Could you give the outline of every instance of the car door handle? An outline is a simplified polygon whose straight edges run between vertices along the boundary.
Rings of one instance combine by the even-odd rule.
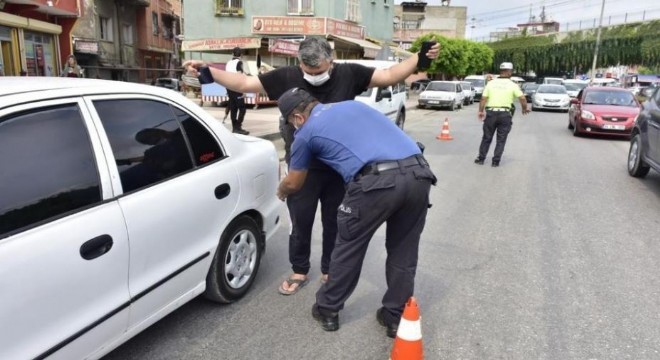
[[[99,257],[105,254],[112,248],[113,244],[113,238],[109,235],[105,234],[86,241],[80,248],[80,254],[83,259],[87,260],[91,260]]]
[[[229,184],[225,183],[220,185],[216,187],[214,192],[217,199],[222,199],[226,197],[230,194],[230,188]]]

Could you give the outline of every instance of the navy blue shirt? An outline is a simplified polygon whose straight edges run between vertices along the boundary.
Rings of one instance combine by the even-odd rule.
[[[332,168],[340,174],[346,182],[350,182],[361,168],[367,164],[376,161],[399,160],[421,153],[419,148],[414,141],[410,138],[388,118],[376,110],[360,102],[352,100],[328,104],[320,104],[314,107],[309,118],[295,134],[295,138],[292,147],[290,170],[307,170],[313,158],[318,159]]]

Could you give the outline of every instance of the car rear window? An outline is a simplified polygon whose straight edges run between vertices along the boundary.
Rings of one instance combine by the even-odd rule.
[[[625,91],[592,90],[589,90],[585,95],[583,103],[586,104],[603,105],[626,106],[637,106],[637,104],[632,93]]]
[[[435,91],[440,91],[455,92],[456,90],[456,84],[451,83],[435,82],[431,82],[426,89],[426,90]]]

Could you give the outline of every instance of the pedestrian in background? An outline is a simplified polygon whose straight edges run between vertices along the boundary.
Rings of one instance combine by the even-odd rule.
[[[281,67],[256,76],[229,73],[215,68],[208,68],[203,61],[195,60],[186,61],[183,66],[194,75],[207,70],[219,84],[235,91],[257,93],[266,92],[270,99],[277,99],[290,88],[298,87],[307,90],[310,94],[323,103],[331,103],[353,99],[369,87],[384,87],[398,83],[416,71],[419,60],[423,56],[433,59],[437,57],[439,52],[438,42],[425,54],[416,54],[388,69],[376,69],[353,63],[334,64],[331,45],[324,38],[311,36],[300,42],[298,55],[299,65]],[[317,207],[320,200],[323,231],[322,237],[321,282],[327,281],[330,258],[337,235],[337,212],[344,194],[344,181],[338,173],[320,161],[312,159],[307,174],[307,178],[302,189],[288,197],[287,201],[292,227],[289,238],[289,258],[293,272],[279,287],[279,292],[285,295],[293,295],[309,281],[308,274],[310,268],[311,236]],[[288,164],[294,129],[284,120],[281,125],[282,136],[285,142],[286,158]]]
[[[339,207],[338,222],[338,235],[330,263],[328,281],[318,290],[311,314],[327,332],[339,329],[339,312],[358,284],[362,266],[371,237],[383,223],[387,223],[385,246],[387,250],[386,273],[387,289],[382,300],[382,307],[375,313],[379,323],[387,328],[387,335],[394,338],[406,301],[413,295],[420,237],[428,211],[430,186],[436,183],[436,179],[416,143],[384,115],[367,105],[357,101],[346,101],[329,104],[321,104],[303,89],[294,88],[281,96],[277,103],[285,120],[297,129],[292,146],[289,172],[279,185],[277,195],[282,201],[304,187],[313,157],[333,168],[348,186]]]
[[[249,135],[249,131],[244,130],[242,126],[246,112],[246,107],[244,99],[244,93],[232,91],[228,87],[227,92],[229,99],[229,109],[233,132],[245,135]],[[243,67],[243,63],[241,59],[242,50],[238,47],[233,48],[233,58],[226,65],[226,71],[234,73],[244,73]]]
[[[78,65],[77,61],[74,55],[68,55],[67,62],[60,75],[60,77],[66,77],[83,78],[83,72],[82,68]]]
[[[476,164],[483,165],[494,135],[497,133],[496,144],[492,161],[492,167],[499,167],[506,142],[508,134],[512,126],[512,105],[517,97],[519,101],[524,115],[529,113],[525,96],[520,89],[510,78],[513,71],[513,65],[509,62],[505,62],[500,65],[500,76],[496,79],[489,81],[484,90],[480,101],[478,117],[480,121],[484,121],[483,130],[483,134],[478,156],[474,161]]]

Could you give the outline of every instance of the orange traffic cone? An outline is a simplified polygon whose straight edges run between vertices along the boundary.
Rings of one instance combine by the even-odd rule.
[[[406,304],[397,332],[390,358],[392,360],[423,360],[423,352],[421,328],[421,322],[418,305],[414,297],[411,297]]]
[[[436,136],[436,139],[443,140],[453,140],[453,138],[450,134],[449,129],[449,125],[448,118],[445,118],[444,124],[443,124],[442,128],[441,133]]]

